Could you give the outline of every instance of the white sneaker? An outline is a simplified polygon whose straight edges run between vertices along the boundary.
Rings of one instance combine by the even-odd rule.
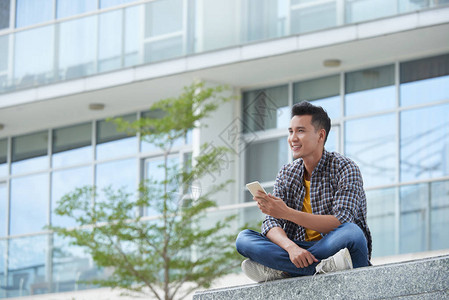
[[[332,256],[328,258],[321,261],[316,267],[316,273],[326,273],[351,269],[353,269],[352,260],[349,252],[347,248],[344,248]]]
[[[249,259],[247,259],[242,262],[241,267],[246,276],[253,280],[257,282],[263,282],[280,279],[287,278],[286,274],[282,271],[273,269],[265,266]]]

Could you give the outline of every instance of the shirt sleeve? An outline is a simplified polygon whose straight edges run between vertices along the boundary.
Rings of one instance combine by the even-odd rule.
[[[358,207],[358,203],[361,193],[363,193],[363,182],[360,170],[354,162],[350,161],[343,165],[339,170],[338,174],[339,178],[338,182],[337,191],[335,194],[332,210],[333,215],[342,223],[354,222],[357,215]]]
[[[276,180],[274,186],[273,195],[280,198],[284,200],[284,202],[286,201],[285,196],[286,196],[285,189],[284,181],[285,177],[284,173],[285,165],[279,172],[276,178]],[[272,216],[267,215],[264,220],[261,227],[261,233],[266,236],[266,235],[272,228],[277,227],[284,228],[285,220],[272,217]]]

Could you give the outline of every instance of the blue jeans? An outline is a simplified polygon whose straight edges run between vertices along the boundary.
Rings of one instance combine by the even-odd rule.
[[[371,265],[368,259],[368,253],[367,242],[362,230],[356,224],[350,223],[344,223],[323,237],[321,240],[308,242],[302,241],[293,241],[301,248],[306,249],[320,261],[333,255],[343,248],[348,248],[351,255],[353,266],[355,268]],[[236,247],[238,252],[242,255],[252,260],[268,267],[286,272],[293,277],[311,275],[315,274],[315,268],[318,263],[314,263],[307,267],[303,268],[298,268],[291,262],[288,252],[272,242],[265,236],[255,231],[246,229],[239,234],[236,241]]]

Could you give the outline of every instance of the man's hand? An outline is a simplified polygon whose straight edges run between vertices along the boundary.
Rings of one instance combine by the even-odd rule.
[[[259,209],[265,214],[269,215],[275,218],[285,218],[290,208],[288,207],[282,199],[269,194],[268,195],[258,190],[258,195],[253,198],[258,204]]]
[[[302,268],[307,267],[313,263],[318,261],[310,252],[302,248],[301,248],[295,244],[293,246],[293,243],[290,247],[289,245],[286,250],[289,254],[290,259],[294,265],[298,268]]]

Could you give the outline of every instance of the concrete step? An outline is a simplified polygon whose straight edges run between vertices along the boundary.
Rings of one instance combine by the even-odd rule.
[[[194,300],[248,299],[252,300],[261,299],[305,299],[309,300],[336,299],[402,299],[406,300],[437,299],[449,299],[449,255],[404,262],[355,269],[346,271],[303,277],[292,278],[268,282],[196,292],[193,297]]]

